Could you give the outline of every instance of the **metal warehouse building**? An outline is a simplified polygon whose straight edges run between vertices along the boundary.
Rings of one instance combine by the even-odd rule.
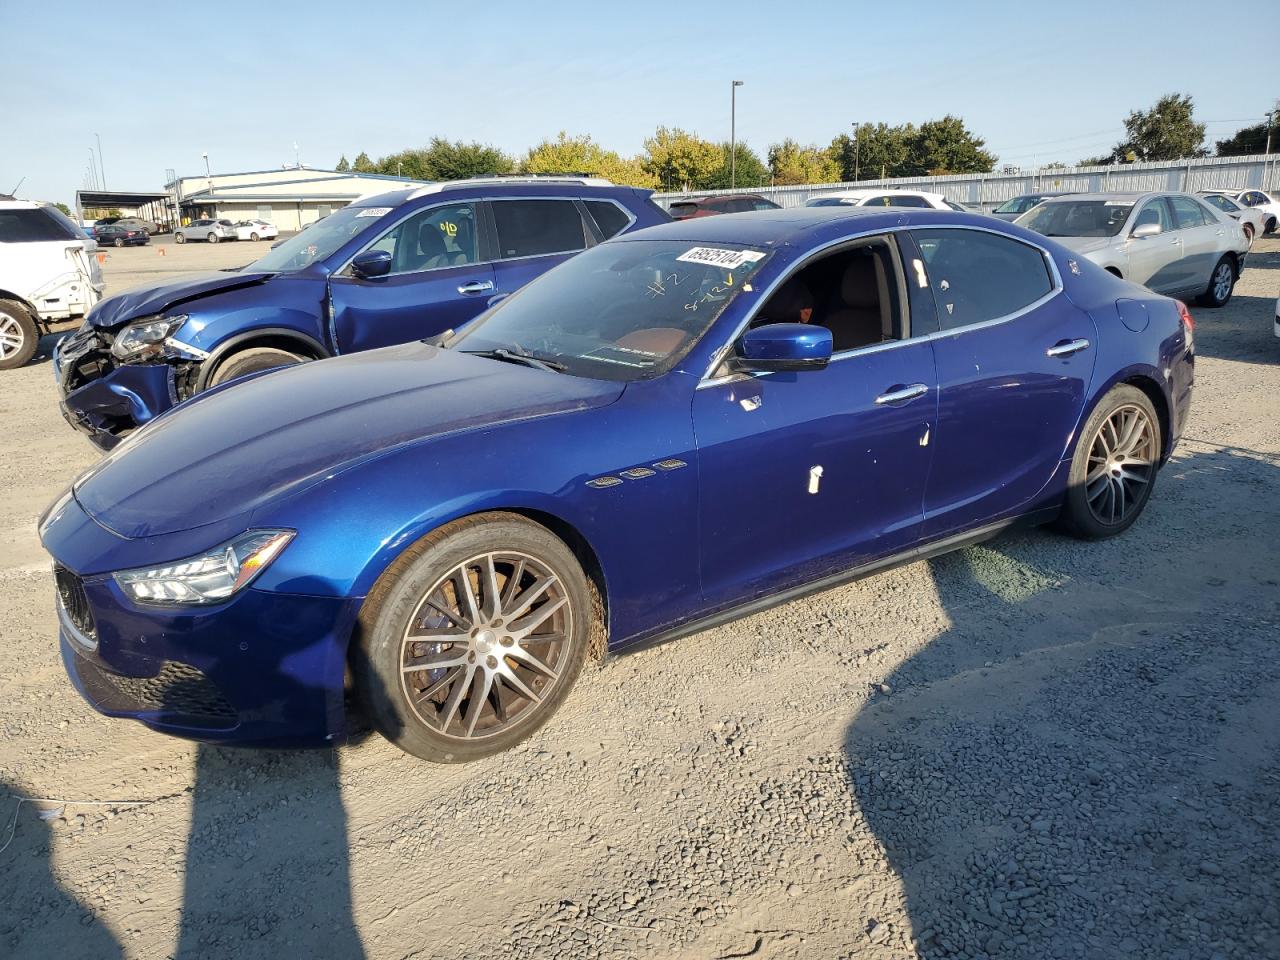
[[[296,231],[361,197],[409,186],[422,185],[422,181],[383,175],[302,168],[290,168],[240,173],[181,177],[165,185],[171,201],[177,208],[183,223],[202,218],[222,218],[238,221],[256,218],[272,223],[283,231]]]

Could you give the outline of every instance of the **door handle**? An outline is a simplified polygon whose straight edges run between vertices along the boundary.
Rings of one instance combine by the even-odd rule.
[[[880,405],[900,403],[906,402],[926,394],[929,388],[924,383],[916,383],[891,390],[875,398],[875,404]]]
[[[1068,341],[1062,341],[1050,347],[1046,352],[1048,357],[1069,357],[1090,347],[1090,342],[1086,339],[1082,338]]]
[[[494,290],[494,285],[492,281],[472,281],[464,284],[457,287],[458,293],[466,295],[473,295],[488,292]]]

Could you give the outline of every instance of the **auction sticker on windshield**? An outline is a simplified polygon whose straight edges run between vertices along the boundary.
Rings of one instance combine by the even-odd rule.
[[[745,263],[754,263],[764,258],[765,254],[756,251],[706,247],[696,247],[675,258],[679,261],[697,263],[729,269],[734,269]]]
[[[358,218],[371,217],[380,217],[390,212],[392,208],[388,207],[378,207],[376,208],[363,208],[357,215]]]

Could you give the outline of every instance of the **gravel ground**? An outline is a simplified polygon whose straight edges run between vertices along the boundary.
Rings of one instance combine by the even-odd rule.
[[[52,584],[33,527],[38,513],[95,454],[60,421],[47,359],[0,377],[3,448],[0,507],[0,847],[0,948],[3,957],[494,957],[1179,958],[1280,958],[1280,731],[1274,706],[1280,699],[1280,345],[1270,331],[1280,280],[1280,240],[1260,241],[1230,306],[1198,312],[1199,378],[1191,427],[1142,521],[1121,539],[1090,545],[1035,530],[840,588],[586,672],[562,713],[520,750],[466,767],[424,766],[374,738],[327,753],[234,752],[187,744],[96,715],[69,688],[56,655]],[[157,279],[161,272],[243,263],[247,251],[230,245],[113,251],[105,267],[112,291]]]

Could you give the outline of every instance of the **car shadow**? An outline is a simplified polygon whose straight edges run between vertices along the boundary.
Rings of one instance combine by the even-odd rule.
[[[845,731],[847,784],[902,887],[909,930],[872,919],[860,933],[873,945],[910,947],[926,958],[1164,958],[1280,956],[1280,862],[1273,811],[1280,794],[1280,730],[1272,713],[1280,688],[1280,584],[1273,565],[1280,509],[1257,498],[1280,487],[1277,457],[1198,445],[1165,467],[1146,516],[1120,538],[1085,545],[1044,531],[1020,534],[931,561],[931,572],[950,627],[896,667]]]
[[[78,319],[72,324],[56,330],[41,337],[38,342],[35,354],[21,368],[25,368],[51,362],[54,350],[58,343],[75,332],[80,322]]]
[[[1274,335],[1276,297],[1244,296],[1237,293],[1224,308],[1212,309],[1192,305],[1190,309],[1195,321],[1194,339],[1197,356],[1273,365],[1280,361],[1280,342]]]
[[[57,812],[53,805],[24,802],[25,795],[4,778],[0,779],[0,854],[0,955],[12,960],[58,957],[68,960],[107,960],[124,955],[120,944],[89,907],[60,885],[52,865],[50,823],[55,823],[65,831],[79,813],[74,807],[64,810],[66,819],[56,817],[46,822],[45,817]]]

